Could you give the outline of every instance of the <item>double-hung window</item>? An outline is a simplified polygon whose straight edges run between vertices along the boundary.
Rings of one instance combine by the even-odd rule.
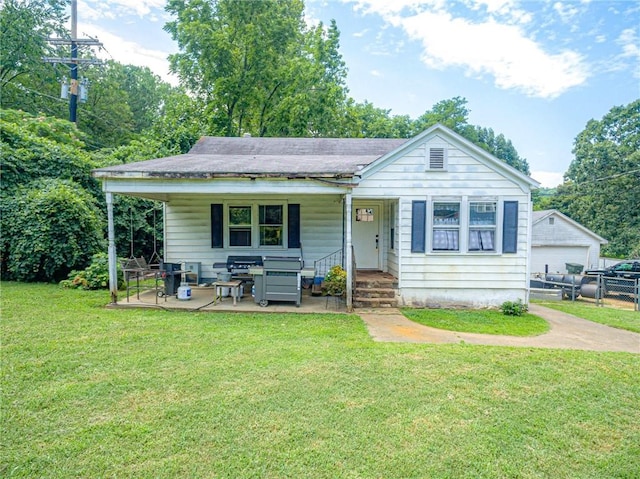
[[[250,205],[230,205],[228,208],[228,224],[229,246],[236,247],[249,247],[254,246],[253,239],[255,234],[259,239],[259,246],[283,246],[284,222],[283,205],[257,205],[257,211],[258,217],[256,222],[254,218],[254,206]]]
[[[237,247],[242,246],[248,247],[252,246],[252,206],[229,206],[228,211],[229,243],[229,245]]]
[[[283,246],[283,229],[284,225],[283,220],[283,205],[259,205],[259,228],[260,246]]]
[[[480,201],[476,202],[473,201],[469,203],[469,236],[468,251],[496,251],[496,244],[497,206],[496,202]]]
[[[459,251],[460,225],[460,202],[433,202],[433,228],[432,249],[435,251]]]

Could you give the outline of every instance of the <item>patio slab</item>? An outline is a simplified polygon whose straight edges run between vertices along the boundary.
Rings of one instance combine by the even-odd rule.
[[[125,295],[119,299],[118,304],[110,307],[127,308],[139,308],[144,307],[173,310],[202,311],[264,312],[295,313],[324,313],[331,312],[346,313],[346,305],[344,301],[332,297],[312,296],[310,289],[303,289],[301,303],[298,308],[294,302],[278,302],[270,301],[266,307],[262,307],[255,302],[249,291],[244,294],[234,305],[232,297],[225,297],[214,304],[215,287],[197,287],[191,286],[191,300],[178,300],[176,296],[157,297],[156,291],[152,289],[143,292],[131,294],[128,300]]]

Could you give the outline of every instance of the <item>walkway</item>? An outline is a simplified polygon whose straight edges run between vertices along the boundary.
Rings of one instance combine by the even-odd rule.
[[[529,304],[529,312],[545,319],[550,325],[550,331],[540,336],[521,337],[503,336],[448,331],[424,326],[409,320],[396,309],[368,311],[356,311],[366,324],[370,334],[375,341],[425,343],[463,343],[482,345],[532,347],[599,351],[640,353],[640,334],[603,325],[582,319],[572,315],[534,304]]]

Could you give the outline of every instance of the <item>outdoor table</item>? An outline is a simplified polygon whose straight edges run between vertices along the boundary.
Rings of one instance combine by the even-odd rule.
[[[237,302],[238,292],[242,282],[241,280],[234,280],[230,281],[218,281],[212,284],[215,288],[215,293],[213,305],[217,305],[218,301],[222,302],[222,288],[226,287],[231,289],[231,293],[233,300],[233,305],[236,306]]]

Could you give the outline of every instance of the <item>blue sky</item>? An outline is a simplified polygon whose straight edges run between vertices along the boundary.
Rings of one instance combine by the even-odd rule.
[[[529,163],[534,178],[547,187],[559,184],[573,157],[571,152],[574,140],[590,119],[600,119],[614,106],[627,104],[640,98],[640,0],[607,1],[603,0],[539,0],[533,1],[501,0],[306,0],[306,18],[309,23],[336,21],[341,33],[341,52],[349,70],[347,82],[351,95],[358,103],[366,100],[395,114],[408,114],[414,119],[440,101],[458,96],[468,99],[469,122],[504,134]],[[78,35],[98,37],[106,49],[98,56],[150,68],[169,82],[166,57],[178,48],[161,27],[170,19],[164,11],[165,0],[78,0]]]

